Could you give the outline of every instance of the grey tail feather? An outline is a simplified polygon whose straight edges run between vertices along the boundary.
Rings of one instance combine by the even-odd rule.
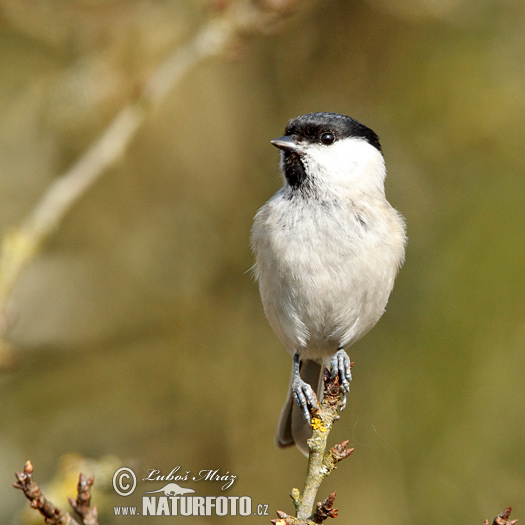
[[[291,392],[291,380],[287,398],[280,415],[276,433],[276,442],[277,446],[283,448],[291,446],[295,444],[303,454],[308,455],[307,441],[311,436],[311,429],[294,399]],[[323,365],[311,360],[305,360],[300,362],[300,368],[301,378],[312,386],[319,398],[322,393],[322,371]]]

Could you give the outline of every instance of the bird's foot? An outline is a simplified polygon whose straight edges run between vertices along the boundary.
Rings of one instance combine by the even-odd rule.
[[[346,406],[347,393],[350,391],[350,381],[352,380],[351,371],[351,362],[348,355],[344,349],[340,348],[331,358],[331,379],[333,379],[337,376],[339,377],[340,391],[342,395],[342,399],[340,409],[343,410]]]
[[[292,383],[292,394],[308,423],[311,422],[310,410],[313,409],[319,410],[319,407],[316,395],[312,387],[299,376],[299,374],[295,374]]]

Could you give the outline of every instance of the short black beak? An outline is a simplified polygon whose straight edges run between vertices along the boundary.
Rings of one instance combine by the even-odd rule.
[[[282,150],[287,151],[297,151],[298,145],[294,138],[291,136],[283,136],[270,141],[273,145]]]

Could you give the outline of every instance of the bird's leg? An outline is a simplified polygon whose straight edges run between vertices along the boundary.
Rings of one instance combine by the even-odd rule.
[[[293,357],[293,368],[292,391],[293,396],[300,408],[306,420],[310,423],[311,419],[310,414],[310,408],[314,408],[318,410],[319,408],[316,395],[312,387],[300,377],[300,371],[299,373],[300,365],[299,354],[295,353]]]
[[[341,411],[346,407],[346,400],[350,387],[350,381],[352,380],[351,371],[351,364],[349,356],[344,349],[340,347],[336,353],[331,357],[331,378],[333,379],[337,375],[339,376],[340,384],[340,389],[342,396]]]

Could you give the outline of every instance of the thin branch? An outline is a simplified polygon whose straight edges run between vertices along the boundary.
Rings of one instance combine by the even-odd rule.
[[[323,399],[318,412],[312,419],[313,434],[308,442],[309,452],[307,475],[304,488],[299,498],[294,499],[297,517],[303,519],[308,517],[314,504],[317,493],[321,483],[331,472],[337,463],[352,453],[353,449],[347,449],[348,441],[336,445],[325,455],[328,436],[334,422],[339,419],[338,409],[341,403],[338,376],[330,381],[329,372],[325,368],[324,375],[325,387]]]
[[[503,512],[494,518],[492,525],[515,525],[518,521],[518,519],[509,520],[512,509],[512,507],[507,507]],[[484,524],[485,525],[489,525],[489,521],[485,519]]]
[[[208,58],[224,55],[236,40],[253,35],[265,33],[285,17],[293,12],[302,0],[239,0],[230,3],[219,15],[211,20],[186,44],[175,51],[158,67],[135,100],[121,110],[100,136],[70,168],[53,182],[33,210],[20,226],[7,233],[2,240],[0,261],[0,339],[4,338],[10,324],[7,306],[14,286],[23,270],[35,256],[44,240],[55,231],[69,211],[93,184],[113,165],[123,156],[136,133],[152,112],[160,106],[168,95],[190,69]]]
[[[78,516],[81,518],[83,525],[98,525],[98,512],[97,507],[91,507],[91,488],[94,483],[94,476],[87,478],[82,472],[79,476],[79,481],[77,487],[77,499],[67,498],[70,504]]]
[[[324,369],[324,394],[318,411],[312,409],[312,436],[308,441],[309,454],[307,472],[304,488],[302,492],[295,488],[291,491],[290,495],[294,503],[296,516],[291,516],[281,511],[277,512],[279,519],[270,521],[276,525],[311,525],[321,523],[328,518],[335,518],[338,514],[338,510],[333,508],[336,492],[332,492],[324,502],[317,503],[315,511],[311,514],[319,488],[323,480],[335,469],[337,464],[353,452],[354,448],[347,448],[349,442],[345,441],[332,447],[326,453],[328,436],[335,421],[339,419],[338,411],[341,405],[341,401],[338,376],[332,379],[327,369]]]
[[[73,518],[70,514],[56,507],[44,497],[39,486],[32,478],[33,471],[33,467],[30,461],[27,461],[24,467],[24,471],[15,473],[17,480],[12,486],[23,491],[25,496],[30,502],[31,508],[38,510],[44,518],[46,524],[51,525],[98,525],[97,514],[97,507],[90,507],[91,495],[91,487],[94,481],[93,477],[87,478],[81,473],[77,489],[77,500],[69,499],[70,503],[78,515],[81,519],[80,523]]]

